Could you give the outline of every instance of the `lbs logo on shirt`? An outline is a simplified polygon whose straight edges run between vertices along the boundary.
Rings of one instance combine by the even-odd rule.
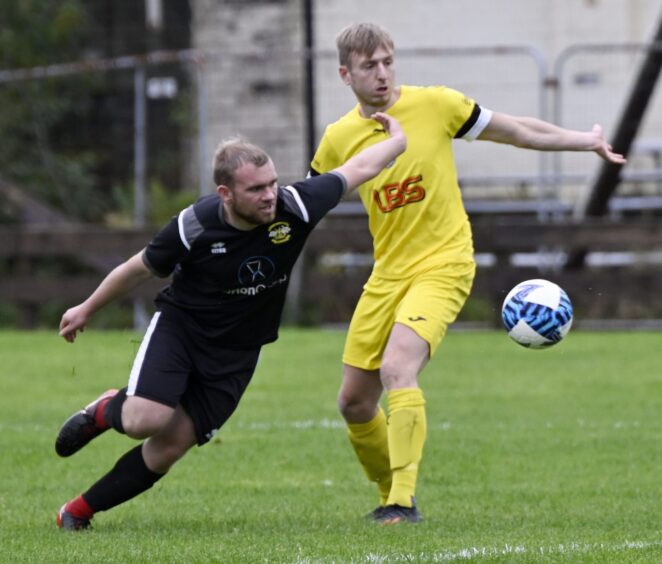
[[[373,198],[381,212],[388,213],[396,209],[412,203],[419,202],[425,198],[425,189],[420,183],[422,179],[422,174],[408,178],[401,182],[397,183],[388,184],[373,192]]]
[[[289,223],[282,221],[274,223],[268,227],[268,232],[270,240],[274,244],[281,244],[286,242],[291,239],[291,235],[292,229]]]

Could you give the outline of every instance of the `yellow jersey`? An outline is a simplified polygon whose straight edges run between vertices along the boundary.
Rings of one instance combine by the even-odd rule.
[[[407,150],[374,178],[359,187],[359,194],[368,213],[374,248],[374,273],[385,278],[402,278],[447,261],[459,253],[473,252],[471,231],[458,184],[452,145],[453,138],[474,139],[490,121],[491,113],[458,91],[442,86],[421,87],[401,85],[398,100],[386,112],[399,121],[407,137]],[[334,169],[365,148],[383,139],[387,134],[378,122],[362,116],[358,104],[351,111],[327,127],[311,164],[311,173],[324,173]]]

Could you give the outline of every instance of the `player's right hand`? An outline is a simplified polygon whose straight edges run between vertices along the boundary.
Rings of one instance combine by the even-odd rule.
[[[373,114],[372,113],[371,118],[379,122],[383,126],[385,130],[391,137],[395,137],[401,135],[405,135],[399,123],[396,119],[389,115],[383,112],[377,112]]]
[[[67,310],[62,317],[59,328],[59,335],[64,338],[67,342],[74,343],[78,331],[83,332],[88,319],[88,316],[83,305],[81,304]]]

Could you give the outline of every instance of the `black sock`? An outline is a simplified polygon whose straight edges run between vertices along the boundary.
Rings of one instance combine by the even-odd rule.
[[[152,487],[164,474],[157,474],[147,468],[142,455],[142,444],[122,455],[111,471],[101,478],[82,495],[84,499],[95,512],[107,510],[133,498]]]
[[[122,423],[122,419],[121,415],[122,411],[122,407],[126,399],[126,394],[127,388],[124,387],[112,398],[106,404],[103,412],[105,421],[107,422],[109,426],[123,434],[125,433]]]

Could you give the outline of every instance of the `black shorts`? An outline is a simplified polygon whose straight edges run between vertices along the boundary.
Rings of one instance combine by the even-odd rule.
[[[158,311],[152,319],[136,356],[129,379],[127,394],[146,398],[174,408],[180,403],[193,421],[199,446],[208,442],[234,412],[253,375],[261,348],[245,350],[223,348],[188,328],[182,317]]]

